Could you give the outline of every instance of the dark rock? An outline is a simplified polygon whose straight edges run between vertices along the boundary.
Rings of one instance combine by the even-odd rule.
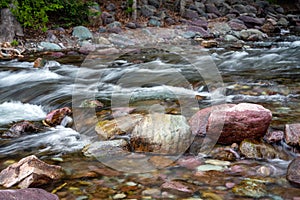
[[[233,5],[233,9],[237,10],[240,14],[244,13],[248,13],[247,12],[246,6],[245,6],[241,4],[235,4],[237,5]]]
[[[25,188],[38,186],[42,185],[47,184],[62,177],[62,169],[60,166],[50,165],[38,159],[36,156],[32,155],[22,159],[17,163],[11,165],[5,169],[1,171],[0,176],[0,184],[6,187],[11,187],[17,184],[21,188]]]
[[[206,9],[207,14],[208,13],[212,13],[218,16],[221,16],[221,14],[217,8],[214,4],[207,4],[205,5]]]
[[[230,144],[235,142],[237,143],[242,141],[248,138],[256,138],[264,136],[268,128],[272,118],[272,114],[270,110],[266,109],[262,106],[255,104],[245,103],[241,103],[234,106],[228,108],[226,105],[224,109],[217,110],[211,113],[208,120],[207,130],[213,134],[220,134],[218,142],[224,144]],[[220,126],[222,129],[221,134],[220,132]]]
[[[198,13],[198,12],[193,10],[187,9],[186,9],[184,13],[184,17],[188,19],[195,19],[199,18]]]
[[[2,8],[1,11],[1,18],[0,31],[0,43],[8,42],[12,42],[15,36],[24,36],[23,31],[23,30],[20,24],[16,19],[11,12],[9,8]]]
[[[137,27],[135,23],[131,22],[127,23],[125,26],[128,28],[132,29],[136,29]]]
[[[103,20],[103,25],[106,25],[111,23],[115,21],[115,20],[114,16],[107,12],[102,12],[101,16],[102,22]]]
[[[176,23],[175,20],[170,17],[168,17],[165,19],[165,23],[170,26],[170,25],[174,25]]]
[[[143,120],[137,124],[132,132],[131,137],[131,144],[133,148],[136,152],[149,152],[165,154],[178,154],[183,153],[187,150],[190,145],[192,141],[191,132],[186,120],[184,116],[178,115],[172,115],[155,113],[145,116]]]
[[[115,11],[116,9],[116,8],[115,4],[111,3],[109,3],[106,7],[107,10],[110,11]]]
[[[255,26],[259,26],[263,25],[264,21],[264,19],[262,18],[255,18],[250,16],[244,15],[240,15],[242,16],[238,17],[239,20],[243,21],[248,28],[253,28]]]
[[[207,16],[208,19],[215,19],[219,17],[215,14],[213,13],[208,13]]]
[[[264,140],[268,142],[269,143],[274,143],[282,141],[284,137],[284,133],[283,131],[275,130],[277,131],[271,130],[270,129],[264,137]]]
[[[187,31],[191,31],[196,33],[201,37],[205,37],[203,38],[207,37],[210,37],[210,35],[204,28],[196,26],[188,26],[187,29]]]
[[[235,19],[231,20],[228,22],[228,25],[233,29],[231,30],[240,31],[248,28],[246,26],[242,21]]]
[[[24,134],[26,134],[35,133],[39,131],[39,128],[37,127],[32,123],[28,121],[25,121],[14,124],[12,127],[10,127],[8,131],[3,134],[2,133],[2,137],[6,137],[13,138],[19,137]]]
[[[281,6],[277,6],[275,9],[276,12],[282,14],[286,13],[285,12],[284,10]]]
[[[155,8],[159,8],[160,6],[160,1],[156,0],[148,0],[148,4],[155,7]]]
[[[183,197],[187,197],[192,195],[194,193],[193,189],[181,182],[177,181],[168,181],[170,182],[165,182],[161,187],[162,191],[166,191],[173,194]]]
[[[207,20],[199,19],[197,19],[192,21],[191,20],[190,25],[195,26],[201,27],[205,29],[207,29],[208,24]]]
[[[150,5],[143,5],[141,8],[141,12],[143,16],[148,17],[153,16],[156,12],[157,11],[155,7]]]
[[[73,30],[72,35],[80,40],[85,40],[94,38],[93,37],[93,36],[89,29],[83,26],[77,26],[73,28]]]
[[[233,10],[231,6],[226,3],[222,3],[220,7],[219,6],[219,10],[222,16],[224,16],[230,13],[230,11],[232,11]]]
[[[72,112],[70,108],[66,107],[62,108],[54,110],[47,114],[46,118],[43,121],[44,124],[48,126],[53,126],[60,125],[63,120],[66,116],[71,116]]]
[[[287,124],[285,127],[285,133],[284,135],[285,141],[288,145],[293,146],[300,146],[300,124]]]
[[[39,199],[46,200],[59,200],[58,196],[54,194],[52,194],[42,189],[36,188],[25,188],[27,189],[9,190],[0,190],[0,199],[5,200],[35,200]]]
[[[286,177],[289,182],[298,187],[300,187],[300,157],[298,157],[294,159],[289,165],[287,170],[287,174]]]
[[[245,139],[247,140],[242,141],[239,147],[239,149],[242,155],[243,155],[247,158],[254,159],[273,159],[277,158],[285,160],[288,160],[289,158],[287,154],[283,151],[281,151],[272,146],[272,145],[261,142],[255,140],[251,140]]]

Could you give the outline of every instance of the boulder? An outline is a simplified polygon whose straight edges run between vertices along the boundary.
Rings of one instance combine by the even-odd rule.
[[[146,17],[148,17],[152,16],[156,13],[157,9],[153,6],[149,5],[143,5],[141,8],[141,14]]]
[[[210,36],[209,32],[204,29],[204,28],[196,26],[188,26],[187,29],[187,31],[191,31],[196,33],[201,37],[208,37]]]
[[[263,25],[264,21],[264,19],[262,18],[257,18],[245,15],[241,15],[241,16],[237,18],[242,21],[243,21],[248,28],[252,28],[256,26],[260,26]]]
[[[11,187],[17,184],[21,188],[25,188],[43,185],[49,183],[62,177],[62,169],[60,166],[50,165],[40,160],[36,156],[32,155],[22,159],[17,163],[12,164],[5,169],[1,171],[0,176],[0,184],[6,187]]]
[[[264,140],[269,143],[274,143],[282,141],[284,137],[284,132],[279,130],[269,130],[265,136],[264,135]]]
[[[226,23],[224,22],[211,22],[208,24],[209,32],[216,36],[224,35],[231,31],[231,27]]]
[[[62,108],[54,110],[47,114],[47,115],[44,121],[43,119],[43,124],[47,126],[54,126],[61,125],[65,117],[70,116],[71,116],[72,112],[70,108],[66,107],[65,107],[63,108]]]
[[[41,42],[40,44],[44,50],[57,51],[61,50],[62,48],[58,45],[54,43],[48,42]]]
[[[34,133],[38,132],[39,128],[37,127],[32,123],[28,121],[21,121],[23,122],[19,122],[10,127],[8,131],[3,134],[2,133],[2,137],[6,137],[13,138],[19,137],[24,134],[33,133]]]
[[[0,199],[7,200],[35,200],[39,199],[46,200],[59,200],[58,196],[54,194],[52,194],[42,189],[36,188],[25,188],[27,189],[8,190],[0,190]]]
[[[287,124],[285,127],[285,131],[284,135],[285,141],[288,145],[293,146],[299,146],[300,144],[300,124]]]
[[[144,119],[137,124],[132,132],[131,137],[131,144],[133,149],[137,152],[149,152],[165,154],[178,154],[183,153],[187,150],[191,143],[193,138],[191,133],[190,128],[184,116],[177,115],[173,115],[157,113],[146,115]]]
[[[289,182],[298,187],[300,187],[300,157],[298,157],[294,159],[289,165],[287,170],[287,174],[286,177]]]
[[[228,24],[231,28],[232,30],[239,31],[246,29],[247,29],[247,28],[243,21],[241,21],[237,19],[233,19],[229,21]]]
[[[20,24],[16,19],[11,12],[9,8],[5,8],[1,9],[1,18],[0,31],[0,43],[8,42],[12,42],[15,36],[24,36],[23,30]]]
[[[210,107],[199,111],[194,115],[193,115],[189,121],[193,135],[201,135],[203,136],[208,134],[211,137],[215,136],[219,136],[218,142],[224,144],[231,144],[235,142],[240,142],[248,138],[256,138],[264,136],[268,128],[272,118],[272,114],[270,110],[266,109],[262,106],[256,104],[246,103],[241,103],[236,105],[234,104],[226,104],[215,106]]]
[[[85,40],[92,39],[93,37],[93,36],[89,29],[83,26],[77,26],[73,28],[73,30],[72,35],[80,40]]]

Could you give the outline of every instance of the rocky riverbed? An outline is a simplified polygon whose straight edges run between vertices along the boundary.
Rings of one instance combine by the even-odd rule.
[[[139,6],[139,15],[146,20],[121,22],[116,20],[117,4],[101,5],[101,16],[90,20],[99,27],[77,26],[70,29],[59,28],[51,29],[41,38],[27,38],[8,10],[1,10],[2,27],[10,27],[1,38],[0,87],[1,91],[0,114],[0,185],[0,199],[37,199],[90,199],[288,199],[295,200],[300,198],[299,159],[300,122],[299,97],[299,18],[296,11],[290,12],[282,7],[262,1],[208,1],[198,1],[175,4],[171,1],[148,0]],[[10,45],[13,38],[18,38],[20,44],[16,46]],[[216,68],[218,73],[208,74],[214,72],[210,68]],[[192,58],[188,63],[181,58]],[[207,65],[207,55],[212,59]],[[195,71],[195,66],[204,71]]]

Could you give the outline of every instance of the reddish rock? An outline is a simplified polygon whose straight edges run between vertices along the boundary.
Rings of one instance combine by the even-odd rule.
[[[10,127],[8,131],[3,134],[2,133],[2,137],[14,138],[19,137],[24,134],[29,133],[34,133],[38,131],[39,129],[32,123],[28,121],[24,121],[17,123]]]
[[[54,110],[47,114],[46,118],[43,121],[44,124],[48,126],[53,126],[60,125],[63,120],[66,116],[70,116],[72,113],[71,109],[67,107],[63,107],[65,108],[62,108]]]
[[[32,155],[22,159],[17,163],[11,165],[5,169],[1,171],[0,176],[0,184],[6,187],[11,187],[17,184],[21,188],[25,188],[43,185],[58,179],[62,176],[62,169],[60,166],[50,165],[38,159],[36,156]]]
[[[260,26],[263,25],[264,21],[264,18],[257,18],[245,15],[241,15],[238,19],[244,22],[245,24],[248,28],[252,28],[256,26]]]
[[[263,137],[266,132],[272,119],[272,114],[270,110],[266,109],[262,106],[255,104],[245,103],[241,103],[237,105],[227,109],[216,111],[212,114],[210,116],[208,120],[208,124],[207,128],[208,132],[214,134],[218,134],[219,130],[223,126],[218,142],[224,144],[230,144],[236,142],[240,142],[246,139]]]
[[[28,189],[9,190],[0,190],[0,199],[5,200],[35,200],[39,199],[46,200],[59,200],[59,199],[56,194],[52,194],[42,189],[36,188],[26,188]]]
[[[178,181],[169,181],[171,182],[166,182],[161,186],[162,190],[162,191],[166,191],[173,194],[180,196],[190,196],[194,193],[193,190],[183,183]]]
[[[300,142],[300,124],[287,124],[285,127],[285,133],[284,135],[285,141],[288,145],[293,146],[299,146]]]
[[[242,103],[237,105],[231,104],[226,104],[215,106],[198,111],[189,121],[190,127],[191,125],[191,130],[194,135],[200,135],[202,136],[207,134],[212,139],[218,139],[215,137],[219,137],[217,142],[224,144],[231,144],[235,142],[240,142],[246,139],[262,137],[266,132],[268,128],[272,118],[272,113],[267,109],[259,105],[247,103]]]
[[[284,132],[282,131],[277,130],[275,131],[270,130],[270,132],[269,130],[265,136],[264,135],[264,140],[268,142],[269,143],[275,143],[281,141],[284,137]]]
[[[287,175],[286,177],[289,182],[296,186],[300,187],[300,157],[298,157],[294,159],[289,165],[287,171]]]

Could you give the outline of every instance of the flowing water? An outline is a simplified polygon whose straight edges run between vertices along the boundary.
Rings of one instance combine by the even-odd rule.
[[[154,172],[147,172],[139,174],[120,173],[104,167],[99,161],[84,157],[81,153],[82,149],[96,139],[94,128],[94,120],[82,112],[82,101],[97,99],[104,103],[106,109],[124,107],[135,107],[140,114],[155,111],[184,115],[188,118],[200,108],[219,103],[230,103],[249,102],[261,104],[272,111],[273,115],[272,128],[282,129],[286,123],[300,123],[300,46],[298,42],[281,42],[273,43],[271,48],[264,48],[271,45],[264,43],[256,43],[260,48],[248,48],[241,50],[216,49],[206,50],[188,46],[175,47],[145,48],[141,50],[133,49],[124,53],[111,56],[105,56],[89,55],[83,63],[72,63],[72,57],[64,59],[64,64],[54,61],[48,61],[45,68],[39,69],[33,68],[33,62],[4,61],[0,63],[0,133],[6,131],[13,122],[24,120],[41,121],[49,111],[66,106],[73,107],[75,123],[73,129],[60,126],[47,129],[41,133],[22,136],[16,139],[0,139],[0,169],[5,168],[8,161],[12,159],[19,159],[27,155],[35,154],[51,163],[58,164],[64,167],[67,175],[64,180],[48,187],[49,191],[65,182],[69,184],[57,192],[59,196],[68,199],[107,199],[118,193],[125,193],[133,198],[140,198],[142,190],[149,188],[159,188],[164,180],[179,180],[201,188],[191,196],[197,198],[210,199],[209,194],[214,193],[227,199],[244,199],[240,197],[235,197],[231,191],[224,186],[226,182],[236,182],[242,178],[254,176],[256,170],[262,166],[270,166],[271,172],[265,179],[273,181],[268,187],[269,196],[264,199],[291,199],[296,196],[300,197],[300,191],[287,183],[285,176],[286,169],[289,162],[280,160],[265,161],[239,161],[233,164],[245,169],[231,175],[216,174],[212,173],[209,178],[193,178],[195,172],[177,165]],[[96,166],[99,173],[92,173],[90,169]]]

